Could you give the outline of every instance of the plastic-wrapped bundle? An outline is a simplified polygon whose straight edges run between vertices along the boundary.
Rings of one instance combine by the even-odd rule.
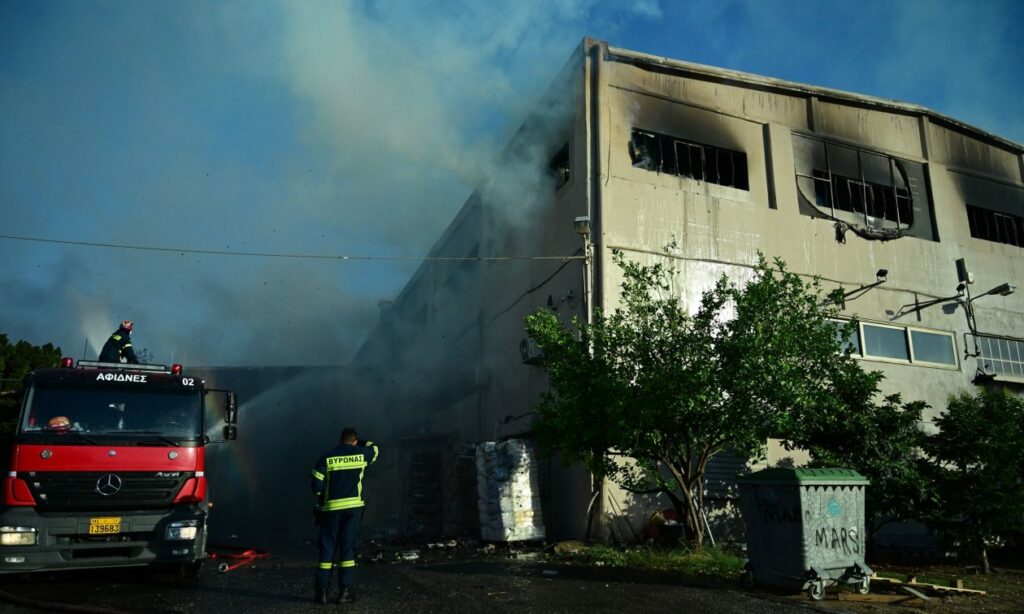
[[[487,442],[478,445],[476,452],[478,476],[479,511],[482,539],[486,541],[519,541],[544,540],[545,532],[542,518],[537,463],[532,446],[525,441],[513,439],[497,443]]]

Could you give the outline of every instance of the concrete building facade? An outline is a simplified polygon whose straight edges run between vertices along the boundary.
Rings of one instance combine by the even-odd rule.
[[[387,403],[402,410],[393,424],[395,440],[444,442],[448,446],[530,433],[533,409],[547,382],[523,330],[524,315],[548,307],[568,318],[617,307],[620,273],[610,258],[616,248],[635,260],[671,259],[685,303],[692,306],[723,272],[741,282],[749,277],[758,252],[783,259],[793,271],[849,291],[885,280],[846,303],[844,314],[862,322],[853,342],[865,368],[885,372],[884,390],[930,403],[928,421],[943,409],[948,395],[986,385],[1024,391],[1024,291],[1011,293],[1024,276],[1024,146],[918,106],[645,55],[586,38],[506,151],[507,170],[472,195],[394,303],[382,305],[381,321],[360,352],[356,362],[392,373]],[[545,519],[551,536],[580,536],[592,487],[587,473],[551,459],[544,480]],[[639,501],[609,487],[603,509],[611,516],[644,515],[664,502]],[[573,220],[588,216],[593,266],[585,267]],[[723,458],[710,477],[726,476],[738,467]],[[625,540],[636,527],[615,524]],[[779,461],[783,451],[771,448],[767,463]]]

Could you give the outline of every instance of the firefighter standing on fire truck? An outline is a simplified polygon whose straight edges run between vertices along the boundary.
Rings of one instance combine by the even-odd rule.
[[[365,504],[362,498],[362,479],[366,467],[376,461],[379,450],[371,441],[360,441],[355,428],[347,427],[341,433],[339,444],[321,456],[312,472],[311,487],[317,498],[316,514],[319,527],[318,547],[319,555],[316,576],[316,602],[322,604],[327,603],[327,594],[334,569],[338,567],[340,590],[337,603],[347,603],[355,600],[353,590],[355,575],[355,549],[362,510]]]
[[[133,329],[133,323],[129,320],[124,320],[103,346],[99,356],[99,362],[116,363],[125,362],[129,364],[140,364],[134,352],[130,335]]]

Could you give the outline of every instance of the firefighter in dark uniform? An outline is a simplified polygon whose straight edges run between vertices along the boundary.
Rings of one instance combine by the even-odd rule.
[[[355,600],[353,590],[355,575],[355,551],[359,525],[364,504],[362,497],[362,479],[366,467],[376,461],[379,449],[371,441],[360,441],[354,428],[349,427],[342,430],[339,444],[321,456],[312,472],[311,487],[317,498],[316,512],[319,528],[318,546],[319,554],[316,576],[316,602],[323,604],[327,602],[327,594],[334,569],[339,568],[340,589],[337,603],[347,603]]]
[[[99,358],[99,362],[114,363],[125,362],[129,364],[140,364],[134,352],[132,342],[130,337],[133,327],[133,323],[129,320],[122,321],[118,330],[114,332],[104,345],[100,353]]]

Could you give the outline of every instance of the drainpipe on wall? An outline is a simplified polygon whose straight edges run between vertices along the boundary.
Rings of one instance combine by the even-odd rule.
[[[600,278],[601,274],[602,248],[599,241],[595,242],[595,237],[600,237],[603,230],[601,199],[602,192],[601,137],[600,123],[601,111],[599,94],[604,85],[601,67],[607,50],[605,42],[586,39],[589,44],[588,55],[590,62],[590,124],[588,128],[590,135],[590,197],[588,201],[588,216],[591,221],[589,238],[586,242],[588,253],[585,261],[585,269],[588,280],[585,310],[587,323],[592,323],[595,301],[602,307]],[[604,536],[604,526],[606,487],[605,477],[592,474],[592,489],[593,493],[587,513],[586,537],[590,539],[593,535]],[[596,242],[598,250],[593,249]]]

